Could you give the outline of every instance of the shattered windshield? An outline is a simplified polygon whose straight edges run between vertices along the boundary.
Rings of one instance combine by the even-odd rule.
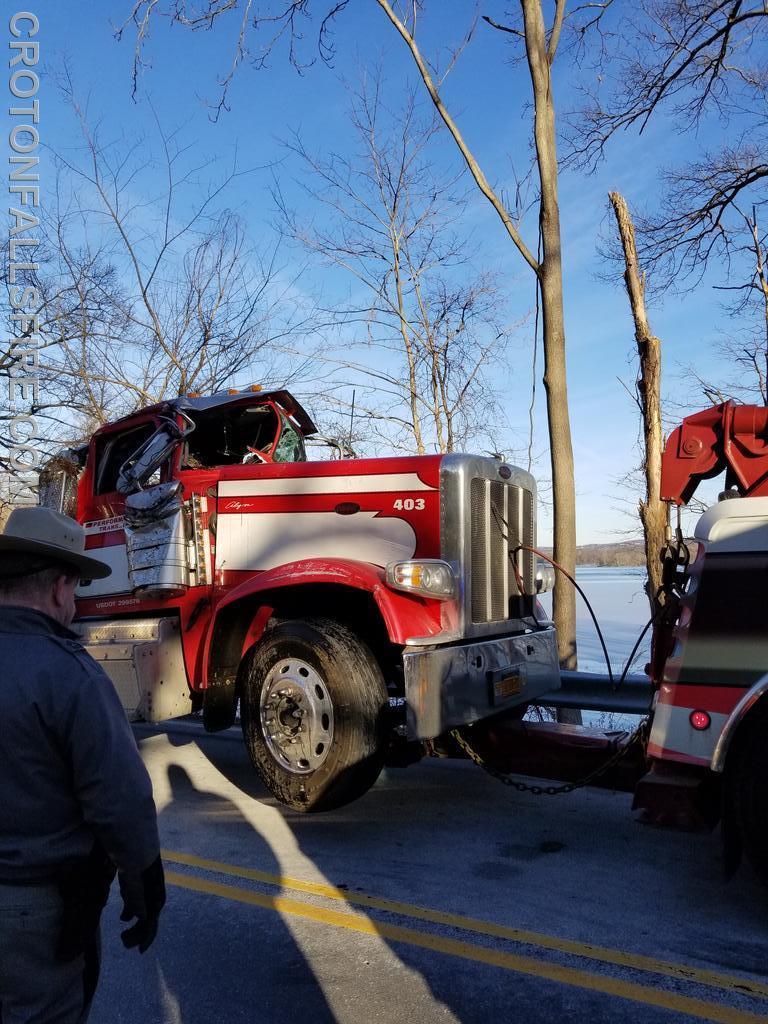
[[[189,413],[195,424],[195,430],[187,440],[181,468],[208,468],[262,461],[288,462],[306,460],[302,438],[293,426],[270,404],[239,406],[228,410],[216,409]],[[279,432],[280,441],[274,445]]]

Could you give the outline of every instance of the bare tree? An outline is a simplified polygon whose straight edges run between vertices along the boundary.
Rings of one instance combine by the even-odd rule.
[[[715,126],[723,144],[708,149],[689,162],[665,169],[657,205],[637,219],[637,242],[624,200],[615,193],[611,197],[622,241],[625,278],[633,311],[640,362],[638,395],[643,423],[646,496],[640,507],[647,551],[661,545],[662,511],[658,497],[662,443],[658,405],[659,346],[648,325],[644,304],[646,270],[656,289],[699,287],[706,275],[725,291],[736,294],[729,312],[746,313],[752,304],[759,310],[760,326],[742,337],[731,316],[723,349],[729,364],[738,367],[738,381],[713,383],[702,378],[696,366],[686,370],[686,382],[697,381],[707,399],[714,402],[758,392],[760,401],[766,401],[766,370],[768,366],[768,292],[765,268],[765,238],[758,230],[758,211],[768,200],[768,139],[766,111],[768,80],[765,71],[765,46],[768,34],[768,7],[763,0],[649,0],[620,7],[609,0],[597,12],[603,44],[589,67],[595,85],[571,135],[569,159],[593,168],[615,136],[632,130],[641,134],[652,120],[668,116],[678,133],[692,135]],[[649,581],[655,589],[654,567],[648,560]]]
[[[544,373],[550,446],[553,513],[553,558],[572,574],[575,570],[576,541],[574,468],[567,394],[563,293],[554,96],[552,70],[565,18],[565,0],[556,1],[553,19],[547,30],[541,0],[521,0],[522,21],[503,26],[487,18],[488,24],[523,41],[531,84],[534,116],[533,137],[539,188],[538,211],[540,257],[534,255],[535,246],[526,245],[513,215],[491,185],[440,95],[439,84],[416,42],[417,4],[410,5],[410,17],[399,17],[389,0],[376,0],[408,48],[430,98],[465,161],[477,187],[495,211],[516,250],[535,275],[541,296]],[[563,667],[576,668],[576,631],[575,592],[558,573],[553,595],[553,618],[558,629],[559,653]]]
[[[616,220],[625,263],[624,279],[634,323],[639,362],[636,389],[643,430],[643,453],[642,468],[645,481],[645,494],[639,503],[639,515],[643,528],[648,579],[647,591],[652,614],[656,611],[656,602],[661,592],[662,575],[661,554],[666,541],[667,521],[667,506],[660,498],[661,460],[663,445],[661,410],[661,343],[652,332],[648,320],[645,301],[645,276],[638,260],[634,226],[625,199],[618,192],[612,192],[609,196]]]
[[[758,221],[757,209],[754,205],[750,213],[739,210],[743,218],[742,239],[737,239],[735,233],[732,240],[734,249],[738,248],[746,280],[714,286],[731,300],[724,303],[728,315],[728,331],[715,345],[727,369],[716,383],[705,379],[694,366],[688,367],[686,373],[698,383],[706,399],[716,404],[731,399],[748,404],[768,404],[768,240]]]
[[[301,187],[315,213],[310,224],[291,210],[278,183],[274,192],[287,234],[322,263],[341,269],[350,281],[353,302],[327,312],[340,329],[344,354],[325,353],[326,364],[338,368],[335,378],[355,393],[355,415],[375,426],[380,447],[382,437],[407,452],[453,451],[474,441],[493,446],[492,425],[497,403],[487,379],[504,351],[509,331],[500,320],[501,305],[496,277],[473,268],[467,240],[456,231],[466,199],[456,188],[456,175],[437,173],[425,153],[439,127],[433,118],[422,116],[414,93],[407,95],[402,109],[389,110],[383,100],[383,82],[380,72],[365,77],[362,87],[350,97],[350,119],[358,147],[348,155],[317,156],[309,152],[298,136],[287,145],[302,170]],[[334,389],[327,392],[337,409],[350,403]]]
[[[763,351],[765,358],[765,363],[760,369],[760,393],[768,405],[768,237],[764,232],[760,233],[756,210],[753,205],[751,218],[746,218],[752,241],[752,254],[754,258],[754,273],[746,287],[752,297],[756,292],[762,305],[763,324],[762,339],[764,343]]]
[[[495,212],[516,251],[535,276],[541,299],[545,387],[549,433],[554,529],[554,559],[573,574],[576,549],[574,469],[567,392],[557,157],[552,69],[566,19],[566,0],[556,0],[550,24],[545,24],[542,0],[520,0],[520,14],[503,25],[490,18],[486,22],[523,45],[533,98],[533,144],[539,189],[537,209],[539,238],[532,246],[522,238],[516,210],[510,210],[492,185],[443,100],[440,89],[443,79],[424,57],[417,43],[417,22],[425,4],[417,0],[402,4],[402,17],[390,0],[373,0],[408,49],[426,91],[460,153],[476,185]],[[287,38],[290,58],[297,64],[298,25],[310,16],[313,0],[283,0],[260,5],[251,0],[209,0],[202,7],[190,0],[179,0],[162,7],[159,0],[133,0],[123,29],[132,24],[136,30],[135,68],[138,72],[152,17],[161,14],[194,30],[208,29],[229,15],[237,26],[232,65],[220,79],[221,92],[217,112],[224,108],[232,72],[246,59],[260,68],[277,42]],[[563,667],[576,667],[575,594],[569,583],[558,574],[553,596],[553,617],[558,629],[559,651]],[[333,53],[328,29],[348,4],[348,0],[331,3],[314,0],[322,9],[319,36],[320,55],[328,59]],[[249,50],[249,34],[264,29],[258,49]],[[458,57],[461,47],[449,59],[448,71]],[[465,43],[475,32],[473,23]]]
[[[249,377],[285,379],[292,369],[281,348],[310,322],[293,295],[294,277],[285,276],[278,260],[278,241],[260,252],[250,245],[240,216],[219,204],[238,173],[233,167],[199,196],[200,169],[176,134],[157,125],[160,158],[147,157],[148,147],[123,139],[107,144],[70,92],[82,135],[82,147],[76,157],[56,155],[56,202],[49,204],[43,221],[40,267],[25,283],[37,289],[39,330],[43,343],[40,359],[40,401],[35,412],[46,418],[49,446],[84,437],[105,421],[173,395],[215,391]]]
[[[589,101],[576,119],[571,137],[569,158],[593,168],[615,136],[628,131],[642,133],[651,120],[667,115],[679,132],[692,134],[707,126],[715,128],[723,144],[708,149],[691,162],[664,170],[658,208],[637,219],[639,256],[658,287],[675,284],[695,288],[714,260],[720,278],[740,286],[753,276],[744,259],[751,260],[750,245],[744,246],[745,210],[752,210],[752,221],[757,221],[756,211],[768,201],[768,116],[768,77],[765,71],[765,48],[768,41],[768,8],[762,0],[646,0],[628,7],[612,26],[608,26],[607,3],[602,23],[609,40],[590,69],[599,85],[589,89]]]

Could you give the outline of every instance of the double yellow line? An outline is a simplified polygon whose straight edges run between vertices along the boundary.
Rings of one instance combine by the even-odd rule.
[[[274,896],[170,870],[165,877],[171,885],[365,934],[374,935],[397,942],[637,1002],[721,1024],[766,1024],[768,1015],[751,1013],[716,1003],[519,954],[515,954],[405,927],[372,920],[360,914],[330,909],[285,896]],[[604,947],[541,934],[378,897],[349,892],[324,884],[304,881],[164,849],[163,858],[167,862],[278,887],[290,891],[440,925],[577,956],[638,971],[647,972],[714,988],[726,993],[768,999],[768,986],[755,981]]]

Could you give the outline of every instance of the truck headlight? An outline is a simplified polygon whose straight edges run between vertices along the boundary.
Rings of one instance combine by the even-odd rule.
[[[440,560],[424,559],[426,560],[412,560],[389,563],[386,568],[386,582],[390,587],[443,600],[456,596],[456,585],[453,570],[448,563]]]

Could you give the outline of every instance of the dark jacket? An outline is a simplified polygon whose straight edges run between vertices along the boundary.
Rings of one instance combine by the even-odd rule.
[[[0,881],[19,881],[52,878],[61,867],[88,855],[97,839],[121,872],[142,871],[159,856],[156,814],[151,783],[112,681],[78,643],[74,633],[34,609],[0,605]]]

